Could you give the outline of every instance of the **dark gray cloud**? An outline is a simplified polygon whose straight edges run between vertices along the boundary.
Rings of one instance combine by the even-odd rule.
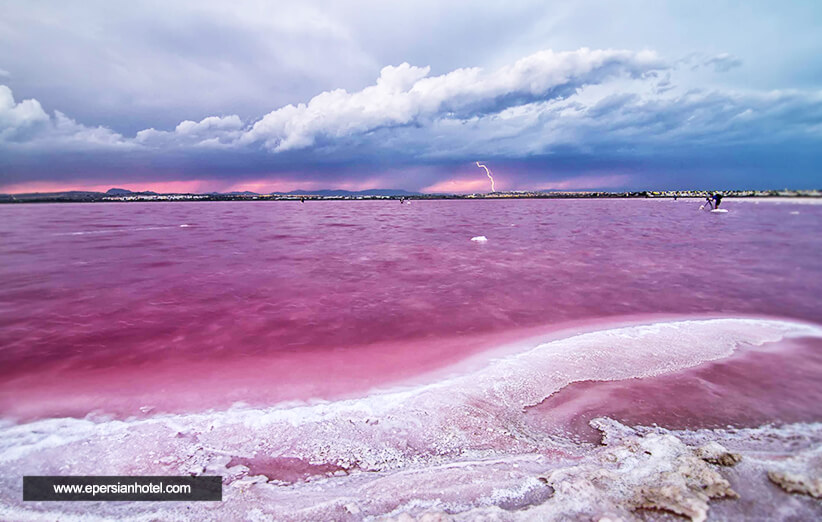
[[[734,68],[742,66],[742,60],[726,53],[722,53],[711,58],[706,61],[705,64],[713,67],[716,72],[726,72]]]
[[[329,17],[320,5],[297,2],[224,2],[204,1],[114,3],[102,0],[75,3],[53,2],[4,2],[0,21],[0,66],[9,72],[10,85],[19,96],[37,98],[47,106],[67,111],[80,121],[104,125],[125,134],[149,127],[165,128],[184,120],[226,113],[254,117],[273,107],[304,99],[306,95],[337,87],[354,87],[371,76],[370,69],[379,68],[361,48],[348,27]]]

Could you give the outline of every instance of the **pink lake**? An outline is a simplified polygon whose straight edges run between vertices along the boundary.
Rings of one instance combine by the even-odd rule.
[[[374,201],[0,205],[0,283],[0,413],[20,419],[98,411],[122,415],[228,407],[235,402],[263,405],[293,400],[345,398],[425,375],[506,342],[556,330],[653,316],[765,316],[816,322],[822,317],[822,206],[728,199],[726,216],[700,212],[696,200],[468,200],[459,201]],[[478,234],[488,237],[487,244],[469,241]]]

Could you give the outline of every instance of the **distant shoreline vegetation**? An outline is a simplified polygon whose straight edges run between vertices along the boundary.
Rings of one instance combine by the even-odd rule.
[[[385,200],[516,199],[569,199],[592,198],[704,198],[717,192],[728,198],[773,197],[822,198],[822,190],[737,190],[723,191],[701,190],[669,191],[637,191],[615,192],[593,191],[506,191],[487,193],[461,194],[429,194],[415,193],[402,190],[380,189],[356,192],[341,190],[296,191],[285,193],[261,194],[250,192],[212,193],[170,193],[162,194],[149,191],[135,192],[123,189],[112,189],[106,192],[74,191],[47,193],[0,194],[0,203],[108,202],[163,201],[250,201]]]

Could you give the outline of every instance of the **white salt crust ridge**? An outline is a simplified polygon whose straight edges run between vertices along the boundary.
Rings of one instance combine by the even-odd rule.
[[[316,518],[359,519],[382,515],[443,510],[455,514],[481,509],[510,513],[544,503],[550,492],[543,480],[546,470],[571,466],[578,458],[591,458],[591,448],[552,439],[522,423],[523,408],[540,402],[569,383],[582,380],[613,380],[669,373],[728,356],[744,345],[761,345],[792,337],[822,337],[820,327],[796,322],[758,319],[713,319],[666,322],[593,332],[541,344],[515,354],[488,361],[485,367],[472,373],[405,390],[376,393],[362,399],[260,409],[237,407],[227,411],[171,415],[124,421],[103,418],[53,419],[0,427],[0,519],[67,518],[88,511],[88,505],[21,504],[21,475],[84,474],[138,475],[217,474],[224,476],[224,503],[192,506],[205,518],[246,519],[263,518],[294,519]],[[100,505],[103,515],[170,519],[194,515],[194,511],[154,504]],[[298,463],[306,471],[302,481],[281,473],[284,463]],[[236,457],[267,476],[256,475]],[[374,499],[363,506],[362,498]]]
[[[5,520],[37,520],[94,521],[116,518],[126,520],[339,520],[550,520],[655,520],[657,511],[676,513],[694,521],[713,520],[814,520],[822,516],[822,504],[807,495],[786,493],[768,481],[768,469],[785,467],[785,451],[794,451],[788,466],[814,470],[822,447],[822,423],[730,430],[670,431],[655,427],[629,428],[607,418],[594,419],[591,424],[602,431],[605,444],[575,459],[549,458],[542,454],[504,455],[494,459],[468,460],[407,469],[391,473],[364,473],[287,485],[267,483],[265,477],[243,476],[224,484],[224,503],[193,503],[180,506],[169,503],[88,503],[0,505],[0,516]],[[700,455],[702,448],[721,444],[732,450],[739,462],[731,467],[714,465]]]

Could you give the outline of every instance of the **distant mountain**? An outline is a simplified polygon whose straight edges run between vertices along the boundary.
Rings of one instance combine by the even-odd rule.
[[[334,189],[324,189],[322,190],[297,190],[289,192],[275,192],[271,195],[289,195],[302,196],[306,195],[329,196],[372,196],[376,195],[385,196],[408,196],[421,195],[417,192],[412,192],[400,189],[369,189],[361,191],[353,191]]]
[[[158,193],[151,191],[145,191],[135,192],[127,189],[117,188],[110,188],[105,194],[109,196],[139,195],[157,195]]]
[[[255,192],[249,191],[231,191],[233,192],[222,193],[220,194],[233,195],[243,195],[256,196],[261,194]]]

